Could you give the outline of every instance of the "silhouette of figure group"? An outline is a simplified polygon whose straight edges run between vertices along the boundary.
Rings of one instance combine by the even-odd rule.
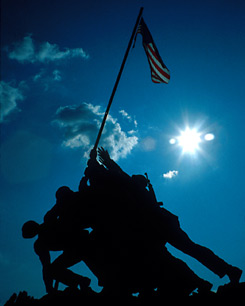
[[[162,207],[162,202],[157,201],[153,188],[146,174],[129,176],[111,159],[108,152],[102,148],[98,148],[98,162],[96,149],[91,151],[84,177],[80,180],[79,191],[74,192],[65,186],[58,189],[56,193],[56,204],[45,214],[43,223],[39,224],[34,221],[27,221],[22,228],[22,234],[24,238],[38,237],[34,244],[34,249],[42,264],[43,270],[43,279],[48,293],[55,291],[59,282],[71,287],[86,291],[90,284],[90,279],[77,274],[67,268],[83,261],[98,279],[103,289],[101,293],[107,296],[129,296],[138,291],[142,297],[149,297],[154,295],[163,296],[171,295],[178,291],[178,295],[188,296],[195,288],[200,292],[209,292],[213,286],[209,282],[198,277],[184,262],[170,254],[165,246],[167,242],[176,248],[196,259],[221,278],[227,275],[232,283],[238,283],[242,273],[240,269],[227,263],[207,248],[193,242],[181,228],[177,217]],[[62,251],[61,255],[52,262],[50,258],[50,251]],[[92,228],[90,233],[85,229]]]

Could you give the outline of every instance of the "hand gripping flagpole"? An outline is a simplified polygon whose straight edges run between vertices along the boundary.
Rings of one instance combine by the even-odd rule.
[[[107,108],[105,112],[103,120],[101,124],[93,150],[96,150],[98,146],[104,127],[106,122],[112,102],[120,80],[128,55],[134,38],[136,33],[139,22],[143,12],[143,7],[142,8],[141,6],[140,11],[135,25],[125,54],[115,83]]]

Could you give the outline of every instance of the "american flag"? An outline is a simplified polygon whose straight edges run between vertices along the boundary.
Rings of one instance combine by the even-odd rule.
[[[168,69],[163,62],[160,56],[152,37],[150,32],[143,19],[142,17],[137,30],[137,35],[139,32],[142,36],[142,40],[143,46],[145,50],[150,67],[151,71],[151,78],[154,83],[168,83],[170,79],[170,73]]]

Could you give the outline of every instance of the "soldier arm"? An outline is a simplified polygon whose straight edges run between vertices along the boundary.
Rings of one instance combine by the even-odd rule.
[[[103,146],[98,149],[99,160],[107,169],[114,172],[115,173],[119,174],[128,178],[129,178],[128,174],[125,173],[115,161],[111,159],[109,154],[107,150],[104,150]]]
[[[50,255],[49,251],[41,241],[39,238],[34,244],[34,249],[36,254],[38,255],[42,265],[42,271],[44,283],[46,288],[46,292],[49,293],[53,291],[53,280],[51,274],[50,268],[51,262]]]
[[[79,192],[83,192],[82,191],[87,189],[88,187],[88,177],[85,176],[84,175],[80,181],[79,188]]]

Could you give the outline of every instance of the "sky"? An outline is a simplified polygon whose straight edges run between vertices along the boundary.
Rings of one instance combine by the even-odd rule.
[[[55,193],[58,188],[65,185],[76,191],[86,166],[89,152],[93,145],[131,34],[140,8],[144,7],[143,17],[152,35],[162,59],[170,71],[171,78],[169,84],[153,84],[147,60],[139,35],[134,49],[130,51],[110,112],[100,143],[129,175],[147,173],[155,190],[158,200],[163,202],[165,208],[178,216],[181,226],[193,241],[205,246],[229,263],[245,270],[245,198],[244,172],[245,168],[244,115],[245,26],[244,21],[245,3],[241,0],[201,0],[131,1],[21,0],[2,0],[1,33],[1,139],[0,180],[1,192],[0,215],[0,273],[3,283],[0,288],[0,306],[14,293],[25,290],[31,295],[38,298],[45,294],[39,259],[33,250],[34,239],[24,240],[21,235],[21,227],[28,219],[41,223],[45,214],[55,203]],[[214,284],[214,289],[228,281],[227,277],[221,279],[196,261],[167,245],[169,251],[186,262],[198,275]],[[85,265],[81,263],[74,268],[78,273],[91,275]],[[96,279],[92,277],[92,288],[99,290]]]

